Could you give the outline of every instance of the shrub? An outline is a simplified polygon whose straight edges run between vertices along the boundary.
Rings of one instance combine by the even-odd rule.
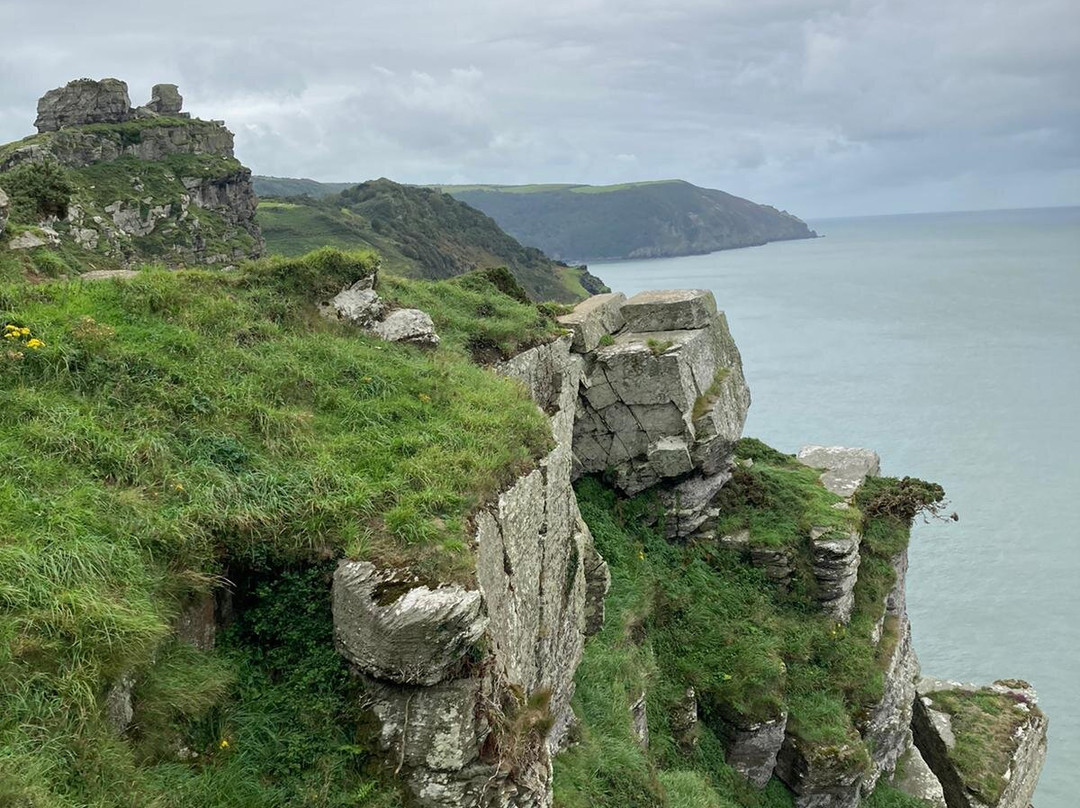
[[[35,162],[22,165],[4,175],[3,185],[11,200],[11,221],[23,224],[34,224],[48,217],[66,218],[71,195],[74,189],[65,169],[55,162]]]

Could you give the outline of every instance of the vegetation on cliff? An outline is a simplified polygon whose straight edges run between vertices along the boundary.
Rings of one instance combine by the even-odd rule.
[[[450,196],[430,189],[403,185],[382,179],[363,183],[322,199],[303,198],[263,201],[259,207],[259,219],[269,252],[293,256],[324,245],[347,249],[368,248],[379,250],[389,271],[404,277],[444,279],[478,268],[506,266],[534,300],[572,302],[607,288],[582,268],[570,267],[553,262],[537,249],[524,247],[500,229],[492,219]]]
[[[737,452],[755,463],[740,467],[740,476],[718,504],[729,519],[761,529],[762,541],[771,546],[782,528],[801,557],[790,593],[784,591],[736,552],[706,539],[683,545],[666,541],[654,522],[655,505],[647,494],[626,502],[596,479],[583,479],[577,490],[582,513],[613,575],[604,630],[588,642],[578,674],[575,709],[581,720],[579,743],[556,758],[555,803],[563,808],[653,806],[790,806],[791,794],[774,779],[762,793],[753,789],[724,762],[724,738],[733,723],[745,724],[789,712],[789,731],[805,745],[831,755],[843,753],[849,765],[866,766],[867,754],[858,731],[867,707],[880,697],[888,641],[875,642],[872,631],[882,618],[895,575],[888,561],[906,545],[910,520],[882,509],[866,520],[857,510],[845,518],[861,523],[865,535],[853,617],[848,627],[836,624],[814,603],[806,559],[810,528],[825,501],[840,501],[821,487],[815,472],[753,439],[743,439]],[[645,693],[650,741],[644,750],[632,733],[631,705]],[[700,720],[692,731],[679,725],[680,707],[689,686],[695,690]],[[921,804],[881,784],[867,806],[917,806]],[[864,502],[878,501],[901,486],[900,481],[879,479]]]
[[[444,337],[436,352],[381,341],[318,315],[314,305],[370,269],[374,255],[324,250],[301,259],[264,259],[232,272],[146,270],[130,280],[21,282],[0,284],[0,352],[0,442],[6,465],[0,488],[3,541],[0,553],[0,801],[31,806],[354,805],[375,788],[363,765],[371,759],[346,674],[331,644],[326,560],[346,554],[392,566],[403,558],[449,579],[471,576],[466,520],[471,510],[535,462],[551,440],[547,421],[519,386],[486,372],[470,359],[478,343],[506,353],[554,334],[554,324],[541,311],[502,292],[499,275],[468,275],[439,283],[386,279],[378,289],[386,301],[424,299]],[[240,619],[211,653],[174,639],[172,627],[187,604],[225,577],[230,581]],[[136,712],[126,739],[119,737],[103,715],[108,692],[126,676],[134,680]],[[301,597],[290,586],[313,586]]]

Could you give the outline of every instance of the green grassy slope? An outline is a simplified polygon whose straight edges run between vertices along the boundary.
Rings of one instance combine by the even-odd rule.
[[[849,766],[865,766],[866,751],[857,731],[858,715],[881,694],[883,658],[870,636],[894,577],[886,560],[906,543],[909,522],[880,511],[878,504],[898,489],[899,481],[880,480],[860,500],[868,513],[863,562],[859,573],[856,610],[849,627],[837,626],[812,604],[812,584],[804,568],[791,593],[786,595],[734,552],[708,542],[679,546],[663,540],[662,531],[648,526],[654,506],[646,495],[626,503],[594,479],[585,479],[577,487],[582,513],[612,571],[612,584],[603,631],[588,642],[578,675],[574,709],[581,721],[579,741],[556,759],[556,805],[562,808],[694,808],[699,806],[771,808],[791,805],[791,796],[775,779],[763,793],[752,790],[724,763],[722,741],[730,719],[762,719],[788,709],[790,730],[805,743],[836,755],[841,744],[851,744]],[[816,473],[748,438],[739,443],[739,454],[756,460],[752,468],[742,470],[722,508],[750,526],[752,538],[770,544],[779,524],[791,528],[790,546],[807,553],[808,531],[828,495],[816,480]],[[669,723],[689,685],[696,691],[701,719],[692,746],[679,739]],[[645,692],[651,742],[645,752],[631,733],[630,705]],[[882,785],[866,805],[920,808],[921,804]]]
[[[400,185],[381,178],[320,199],[265,200],[259,207],[259,219],[269,252],[293,256],[326,244],[347,248],[370,247],[379,250],[389,270],[404,276],[437,279],[448,278],[476,268],[507,266],[534,300],[572,302],[606,288],[584,270],[556,264],[537,249],[524,247],[500,229],[492,219],[450,196],[431,189]]]
[[[378,290],[386,300],[425,302],[444,340],[435,353],[380,341],[317,315],[314,304],[362,274],[375,257],[325,250],[301,259],[260,260],[232,272],[147,270],[132,280],[0,283],[1,356],[0,360],[0,656],[0,804],[34,808],[163,808],[394,805],[398,797],[379,768],[352,679],[332,646],[328,571],[342,554],[392,564],[407,560],[452,580],[471,576],[468,513],[549,449],[550,425],[519,386],[487,372],[469,359],[478,343],[507,354],[550,337],[556,328],[537,308],[504,294],[486,276],[473,274],[438,283],[384,278]],[[172,623],[185,602],[228,578],[239,617],[210,654],[170,639]],[[107,691],[125,673],[136,680],[136,715],[126,737],[117,737],[103,718]]]
[[[463,201],[492,217],[501,228],[525,245],[536,247],[559,260],[574,261],[671,256],[706,253],[718,250],[760,245],[771,241],[810,238],[816,235],[800,220],[788,213],[716,190],[699,187],[680,180],[656,180],[601,186],[574,184],[495,185],[485,184],[432,186]],[[268,194],[326,196],[341,186],[310,181],[258,177],[255,184]]]

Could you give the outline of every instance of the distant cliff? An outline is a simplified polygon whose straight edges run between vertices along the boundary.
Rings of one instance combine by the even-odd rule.
[[[593,260],[677,256],[759,245],[775,241],[814,238],[817,234],[796,216],[714,189],[703,188],[678,180],[604,186],[568,185],[500,186],[496,185],[440,186],[443,191],[492,217],[501,228],[525,245],[536,247],[555,259],[573,262]],[[256,176],[254,185],[260,195],[289,197],[305,195],[321,199],[348,186],[307,180]]]
[[[810,238],[817,236],[805,223],[791,214],[719,191],[676,180],[608,186],[449,186],[443,190],[490,215],[506,230],[522,242],[543,249],[548,255],[565,260],[591,260],[675,256],[760,245],[774,241]]]
[[[379,251],[388,270],[407,277],[445,279],[479,268],[506,266],[534,300],[572,302],[608,289],[584,267],[570,267],[551,260],[537,248],[523,246],[488,216],[446,194],[428,188],[402,185],[383,178],[348,187],[339,193],[316,199],[309,196],[264,201],[259,208],[259,218],[269,251],[293,257],[325,245],[348,249],[371,248]]]
[[[233,134],[219,121],[197,120],[182,111],[182,98],[174,85],[156,85],[149,103],[133,109],[124,81],[80,79],[48,92],[38,101],[37,134],[0,147],[0,186],[10,199],[6,241],[0,245],[0,258],[6,268],[17,265],[36,274],[49,276],[90,269],[108,269],[153,261],[175,266],[182,264],[227,264],[260,255],[263,241],[255,218],[256,200],[249,171],[233,156]]]

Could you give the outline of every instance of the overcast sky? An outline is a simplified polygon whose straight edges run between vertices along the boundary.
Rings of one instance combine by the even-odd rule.
[[[782,207],[806,218],[877,213],[1080,204],[1080,2],[1073,0],[694,0],[353,0],[189,0],[161,4],[146,0],[0,0],[0,143],[30,134],[39,95],[73,78],[114,76],[128,81],[134,104],[144,103],[154,82],[178,83],[189,110],[202,117],[224,118],[237,137],[237,156],[257,173],[341,181],[386,176],[402,182],[615,182],[676,177]]]

